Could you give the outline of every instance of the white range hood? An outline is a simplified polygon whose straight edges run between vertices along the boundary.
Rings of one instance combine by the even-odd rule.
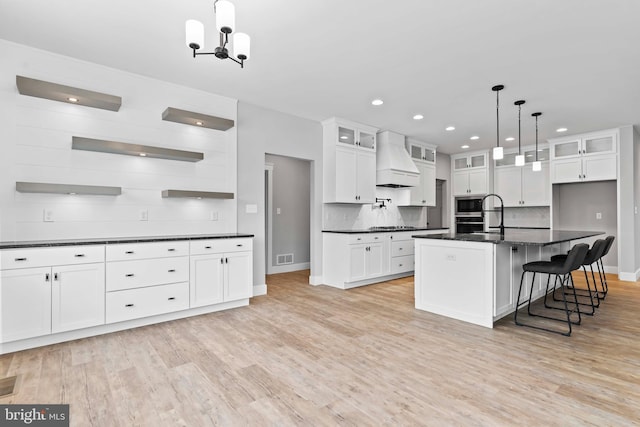
[[[405,136],[389,131],[384,131],[377,134],[377,161],[376,185],[379,186],[396,188],[418,186],[420,178],[420,173],[404,147]]]

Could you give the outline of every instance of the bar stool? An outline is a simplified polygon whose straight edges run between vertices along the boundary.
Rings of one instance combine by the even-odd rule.
[[[606,237],[607,244],[602,255],[596,264],[600,275],[601,281],[603,285],[603,295],[601,296],[601,300],[605,298],[608,292],[608,285],[606,275],[604,270],[603,259],[608,253],[612,246],[616,236],[611,235]]]
[[[607,243],[605,239],[597,239],[587,253],[583,262],[582,267],[585,277],[587,289],[579,288],[575,288],[574,290],[578,296],[589,297],[590,303],[584,303],[578,302],[579,305],[587,306],[591,306],[591,312],[583,312],[581,314],[594,315],[595,311],[595,308],[599,307],[601,296],[598,290],[593,268],[593,264],[600,260],[603,255]],[[563,262],[569,256],[565,254],[551,256],[551,261]],[[594,289],[592,291],[590,284],[586,267],[590,266]],[[554,282],[554,287],[552,295],[554,301],[561,301],[555,297],[556,286]],[[557,308],[547,305],[547,296],[546,294],[544,303],[546,308]],[[604,289],[604,285],[602,281],[602,277],[600,274],[600,280],[602,288]],[[594,295],[596,299],[594,304]]]
[[[580,268],[589,249],[588,244],[575,244],[564,261],[537,261],[524,264],[521,277],[514,318],[515,325],[524,326],[568,336],[572,333],[572,324],[580,324],[581,318],[575,287],[573,287],[575,309],[570,310],[564,289],[570,280],[573,286],[573,282],[570,273],[575,270]],[[541,273],[548,274],[547,286],[545,292],[545,297],[548,292],[551,275],[555,275],[554,286],[554,290],[558,280],[560,280],[565,314],[566,312],[566,322],[568,326],[568,331],[564,332],[535,325],[519,323],[517,319],[519,308],[527,303],[527,311],[530,316],[539,317],[556,321],[565,322],[565,320],[550,316],[531,313],[531,300],[536,273]],[[533,273],[529,298],[526,302],[520,303],[520,299],[524,277],[527,272]],[[578,321],[572,321],[570,315],[575,312],[578,316]]]

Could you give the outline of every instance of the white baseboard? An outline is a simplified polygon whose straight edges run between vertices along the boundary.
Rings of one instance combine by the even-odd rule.
[[[619,272],[618,275],[619,280],[624,281],[637,282],[640,278],[640,270],[636,270],[635,273],[631,272]],[[605,270],[606,272],[606,267]]]
[[[269,274],[273,274],[284,273],[302,270],[309,269],[311,263],[307,262],[305,263],[301,263],[291,264],[276,266],[272,266]]]
[[[253,288],[253,295],[254,297],[264,295],[268,294],[267,293],[267,285],[265,284],[261,284],[263,285],[254,285]]]
[[[323,281],[323,277],[321,276],[309,276],[309,284],[315,286],[324,284]]]

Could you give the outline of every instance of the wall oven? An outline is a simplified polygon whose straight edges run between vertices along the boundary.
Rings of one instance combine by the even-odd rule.
[[[484,220],[482,216],[476,216],[466,215],[464,216],[456,216],[456,233],[467,233],[480,232],[484,231]]]

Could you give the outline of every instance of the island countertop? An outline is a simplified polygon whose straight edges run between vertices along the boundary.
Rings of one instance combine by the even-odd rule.
[[[413,238],[420,239],[427,239],[450,240],[500,244],[545,246],[560,243],[572,241],[604,234],[604,231],[584,231],[541,229],[505,229],[505,233],[502,236],[499,232],[479,233],[457,233],[453,232],[447,233],[422,235],[418,234],[412,235]]]

